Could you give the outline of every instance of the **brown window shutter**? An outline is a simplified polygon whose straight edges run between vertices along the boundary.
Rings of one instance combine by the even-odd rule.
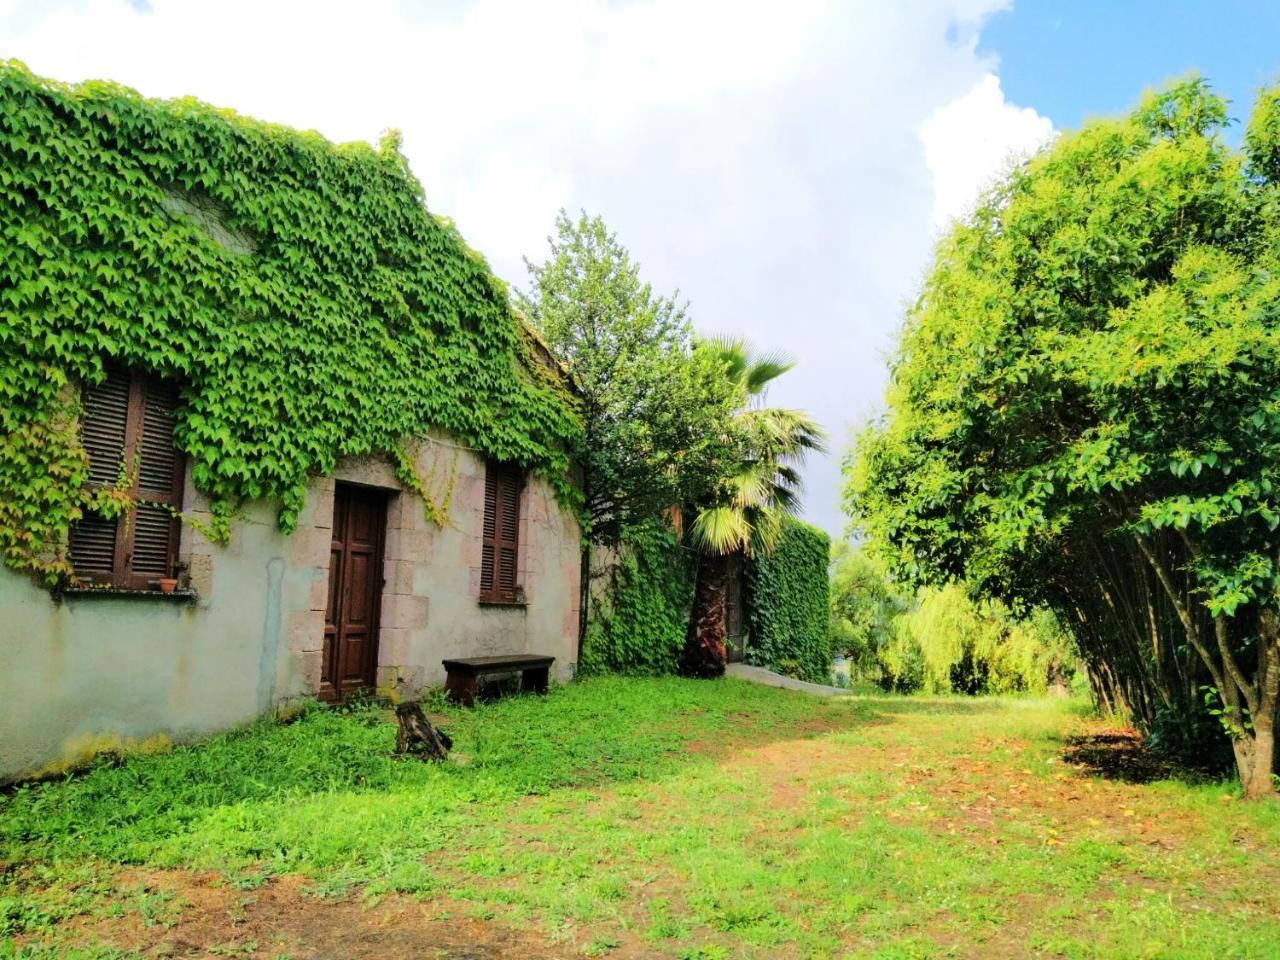
[[[112,582],[115,568],[117,529],[117,520],[87,514],[73,525],[70,537],[69,559],[77,577],[98,582]]]
[[[129,374],[122,370],[109,368],[105,380],[99,385],[88,387],[84,391],[81,423],[82,441],[90,459],[89,484],[97,486],[109,486],[117,482],[124,454],[131,385]]]
[[[509,602],[516,600],[519,518],[519,500],[522,483],[518,470],[492,463],[486,467],[481,583],[481,599]]]
[[[496,577],[495,572],[497,517],[497,475],[493,464],[486,467],[483,534],[482,561],[480,583],[481,596],[486,598],[494,596]]]
[[[83,394],[80,424],[82,441],[89,458],[88,488],[95,489],[112,486],[118,481],[125,452],[127,427],[130,407],[131,380],[128,373],[118,368],[108,368],[105,380],[100,384],[86,387]],[[118,519],[86,514],[70,531],[69,558],[76,575],[99,582],[113,582],[116,572]]]
[[[518,544],[519,502],[519,478],[514,472],[506,471],[501,476],[498,484],[500,525],[498,531],[497,591],[504,600],[514,600],[516,592],[516,575]]]
[[[171,502],[176,491],[180,496],[181,458],[173,440],[178,400],[178,389],[170,383],[149,379],[144,384],[143,416],[139,455],[139,489],[146,498]]]
[[[179,393],[174,385],[111,367],[103,384],[85,388],[81,421],[82,439],[90,460],[88,489],[100,489],[115,486],[123,474],[136,474],[129,490],[136,506],[118,519],[87,515],[72,527],[69,558],[77,576],[122,587],[145,587],[149,580],[171,577],[176,567],[179,523],[173,513],[181,509],[184,463],[172,440]]]
[[[174,514],[181,509],[183,474],[183,460],[173,441],[178,395],[176,385],[155,379],[146,379],[142,385],[142,411],[138,444],[138,503],[133,534],[131,574],[135,586],[145,586],[146,580],[171,577],[176,565],[180,523]]]

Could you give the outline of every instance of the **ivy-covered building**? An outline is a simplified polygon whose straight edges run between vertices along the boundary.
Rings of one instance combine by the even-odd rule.
[[[554,655],[557,676],[571,675],[577,636],[580,533],[568,455],[580,427],[561,371],[509,306],[506,290],[448,222],[433,216],[392,135],[376,149],[252,121],[192,100],[153,102],[112,84],[59,85],[10,63],[0,65],[0,547],[0,626],[5,662],[0,681],[0,781],[75,762],[97,751],[157,739],[184,739],[240,724],[303,697],[339,699],[364,690],[405,698],[443,680],[442,658],[523,652]]]

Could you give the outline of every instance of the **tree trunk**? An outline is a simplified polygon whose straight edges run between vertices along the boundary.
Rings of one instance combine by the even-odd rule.
[[[1275,763],[1275,720],[1274,716],[1264,718],[1260,716],[1255,721],[1253,744],[1252,768],[1250,778],[1245,785],[1245,795],[1250,799],[1259,799],[1276,795],[1276,784],[1274,778],[1276,772]]]
[[[1253,799],[1274,796],[1277,788],[1275,779],[1277,746],[1275,733],[1277,714],[1280,710],[1280,626],[1274,613],[1268,610],[1262,612],[1259,618],[1257,690],[1259,707],[1252,717],[1253,724],[1252,763],[1246,780],[1244,771],[1240,770],[1246,797]]]
[[[726,665],[726,603],[728,558],[724,555],[704,555],[699,559],[693,604],[680,671],[687,676],[710,678],[722,676]]]

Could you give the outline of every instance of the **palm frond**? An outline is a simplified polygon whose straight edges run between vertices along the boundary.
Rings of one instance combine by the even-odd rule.
[[[707,351],[724,365],[726,378],[731,382],[740,384],[744,381],[749,363],[749,352],[744,338],[716,335],[699,340],[698,348]]]
[[[742,411],[735,420],[737,424],[743,431],[748,445],[759,459],[773,458],[778,459],[787,458],[801,460],[808,451],[821,452],[825,450],[826,433],[806,412],[782,408],[768,407]]]
[[[752,356],[748,353],[749,362],[746,369],[744,385],[749,395],[756,396],[761,395],[771,382],[795,367],[796,361],[780,350],[758,356]]]
[[[794,367],[794,360],[778,352],[756,356],[742,338],[719,337],[701,341],[697,348],[710,351],[723,365],[725,375],[740,392],[742,406],[734,416],[728,441],[737,448],[721,476],[718,496],[699,513],[688,531],[692,546],[706,553],[723,554],[741,550],[753,553],[770,553],[782,535],[784,517],[797,511],[801,478],[797,466],[809,451],[825,451],[826,438],[822,429],[810,415],[799,410],[763,407],[763,394],[769,383]]]
[[[767,554],[772,552],[781,538],[783,530],[783,521],[786,511],[775,509],[766,509],[752,513],[752,533],[746,545],[747,552],[754,554]]]
[[[797,491],[802,485],[802,480],[797,470],[789,464],[782,463],[777,466],[776,473],[776,484]]]
[[[729,506],[716,506],[701,511],[690,529],[690,538],[694,546],[707,553],[722,555],[746,548],[751,541],[752,527],[743,511]]]
[[[742,470],[725,481],[731,493],[731,501],[734,506],[743,509],[766,504],[772,499],[774,486],[772,464],[764,463],[745,464]]]
[[[795,512],[799,505],[799,496],[796,490],[784,486],[776,485],[772,489],[769,504],[774,509],[789,513]]]

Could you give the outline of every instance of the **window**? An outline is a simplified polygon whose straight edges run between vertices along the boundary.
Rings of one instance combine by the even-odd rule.
[[[482,562],[480,596],[481,601],[513,603],[521,599],[516,580],[518,545],[520,492],[523,485],[523,477],[519,470],[509,466],[490,463],[486,467]]]
[[[109,367],[104,383],[84,389],[81,423],[82,440],[90,460],[88,489],[114,488],[123,481],[134,506],[115,518],[87,514],[73,525],[70,538],[70,560],[78,580],[127,588],[145,588],[154,580],[173,577],[176,569],[179,523],[175,515],[182,505],[183,458],[172,442],[178,393],[173,384],[143,375]]]

